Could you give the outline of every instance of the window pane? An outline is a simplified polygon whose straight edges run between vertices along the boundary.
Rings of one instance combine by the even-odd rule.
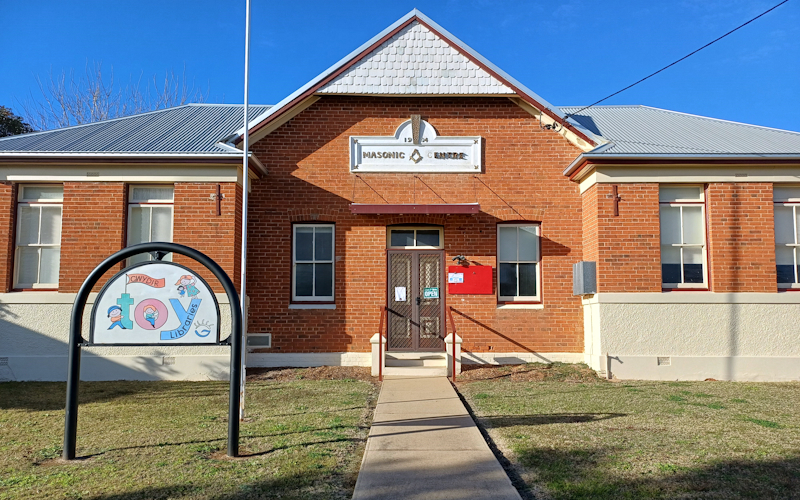
[[[436,247],[440,245],[439,238],[439,230],[417,230],[417,237],[416,246],[432,246]]]
[[[314,228],[306,226],[295,226],[295,260],[300,261],[309,261],[313,260],[313,242]]]
[[[41,249],[41,261],[39,281],[41,283],[58,283],[60,252],[60,247],[45,247]]]
[[[702,201],[702,186],[661,186],[659,190],[659,201],[663,202],[686,201]]]
[[[172,223],[172,207],[152,207],[152,222],[151,235],[152,241],[160,241],[167,242],[171,241]]]
[[[322,260],[324,261],[328,261],[332,260],[332,241],[333,227],[317,227],[315,237],[315,254],[314,259],[318,261]]]
[[[683,248],[684,266],[684,283],[703,283],[702,248],[693,247],[695,248]]]
[[[34,247],[19,247],[19,262],[17,263],[18,271],[18,283],[23,284],[32,284],[38,282],[38,263],[39,255],[38,248]]]
[[[41,207],[41,227],[40,244],[60,244],[61,236],[61,206],[48,206],[46,207]]]
[[[519,296],[536,296],[536,270],[537,264],[519,264]]]
[[[539,244],[539,239],[536,233],[536,227],[530,226],[526,227],[518,227],[519,249],[519,261],[538,261],[538,256],[539,252],[538,248]],[[528,295],[521,292],[521,295]],[[522,280],[522,275],[520,275],[520,280]]]
[[[794,248],[783,246],[776,246],[776,260],[777,282],[780,283],[795,283],[794,262]]]
[[[680,247],[662,246],[661,249],[662,275],[662,283],[681,283],[680,260]]]
[[[145,187],[133,187],[131,193],[131,202],[162,201],[173,201],[174,197],[174,188],[171,186],[158,187],[150,186]]]
[[[18,245],[22,245],[37,244],[39,237],[39,207],[32,207],[25,205],[19,205]]]
[[[499,283],[499,295],[507,297],[517,296],[517,281],[516,274],[517,264],[510,264],[502,263],[498,265]]]
[[[333,264],[314,264],[315,268],[315,296],[320,297],[328,297],[333,295],[333,289],[332,274]]]
[[[773,187],[773,197],[774,201],[800,201],[800,187],[781,187],[777,185]]]
[[[414,230],[392,230],[390,234],[390,246],[396,247],[401,246],[414,246]]]
[[[150,241],[150,207],[131,207],[129,226],[128,245],[131,245]]]
[[[703,244],[704,240],[703,231],[703,223],[702,210],[700,206],[682,206],[683,216],[683,243],[692,244]]]
[[[22,199],[29,200],[59,200],[63,199],[63,186],[59,185],[55,186],[24,186],[23,188]]]
[[[795,243],[794,229],[793,210],[793,206],[774,205],[775,240],[777,244]]]
[[[662,244],[681,243],[680,207],[674,207],[666,205],[661,205],[660,210],[660,222],[661,242]]]
[[[517,261],[517,226],[500,226],[498,234],[498,260],[502,262],[505,261]]]
[[[295,285],[295,295],[302,297],[309,297],[313,296],[313,268],[314,264],[296,264]]]

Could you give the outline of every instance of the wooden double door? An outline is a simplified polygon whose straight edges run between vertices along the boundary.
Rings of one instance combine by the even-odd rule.
[[[388,250],[387,267],[388,274],[387,307],[387,349],[393,351],[410,351],[439,352],[444,350],[445,323],[444,308],[444,250]]]

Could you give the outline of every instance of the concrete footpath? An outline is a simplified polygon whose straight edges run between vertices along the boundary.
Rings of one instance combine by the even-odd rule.
[[[353,496],[354,500],[402,499],[442,500],[447,499],[520,499],[518,492],[493,454],[447,378],[393,378],[384,380],[368,438],[365,453]]]

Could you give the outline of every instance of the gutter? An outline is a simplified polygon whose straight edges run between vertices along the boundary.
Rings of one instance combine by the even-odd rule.
[[[609,164],[658,163],[680,164],[695,163],[751,163],[755,161],[762,163],[768,162],[787,163],[800,163],[800,153],[782,153],[702,154],[604,154],[597,152],[593,153],[584,153],[575,158],[562,173],[574,180],[587,163]],[[603,147],[604,150],[614,144],[610,144]]]

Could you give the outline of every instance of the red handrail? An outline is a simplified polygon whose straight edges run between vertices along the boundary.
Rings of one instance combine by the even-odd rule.
[[[452,342],[452,381],[455,382],[456,380],[456,334],[457,336],[456,327],[453,319],[452,312],[452,306],[448,308],[448,314],[452,328],[452,335],[453,333]]]
[[[383,367],[383,336],[384,320],[386,312],[386,306],[382,306],[381,311],[379,330],[379,375],[378,377],[379,381],[383,381],[382,371]]]

